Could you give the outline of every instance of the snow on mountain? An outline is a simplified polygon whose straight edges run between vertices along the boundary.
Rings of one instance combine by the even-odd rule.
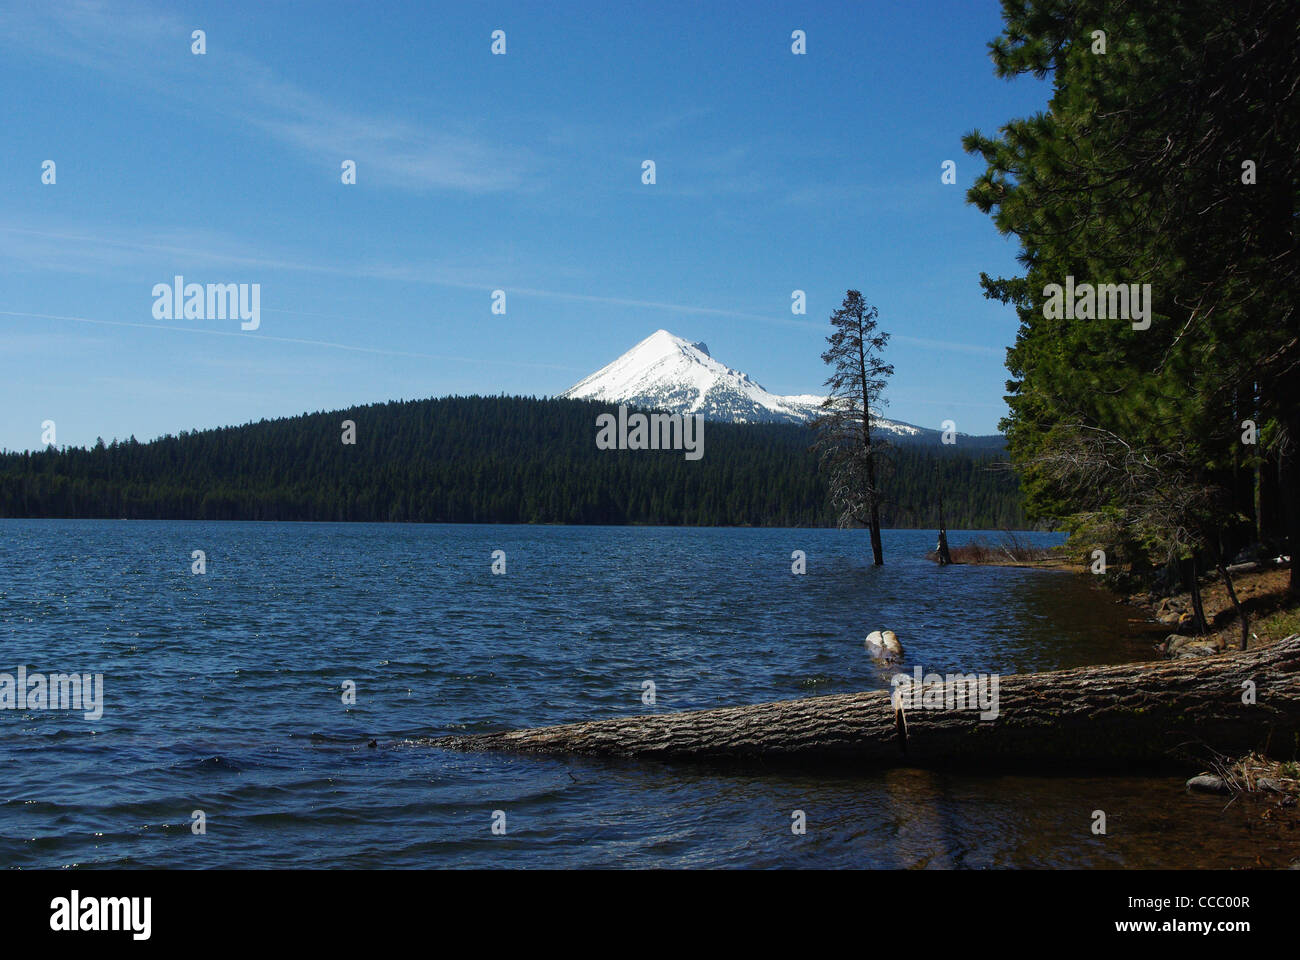
[[[783,396],[769,392],[746,374],[728,367],[713,358],[704,343],[688,341],[661,329],[631,348],[626,353],[565,391],[560,397],[587,399],[686,414],[702,414],[707,420],[750,423],[775,422],[803,423],[816,415],[824,397],[810,394]],[[912,436],[923,433],[921,427],[873,417],[873,426],[894,434]]]

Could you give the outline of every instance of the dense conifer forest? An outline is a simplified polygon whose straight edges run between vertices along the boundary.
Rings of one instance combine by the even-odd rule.
[[[1237,557],[1293,555],[1300,537],[1300,267],[1296,225],[1300,202],[1300,7],[1292,0],[1116,4],[1100,0],[1004,0],[1004,31],[990,46],[998,76],[1052,78],[1048,110],[1009,121],[992,134],[973,130],[962,141],[983,166],[967,197],[1017,244],[1021,273],[981,277],[986,296],[1016,308],[1021,325],[1009,354],[1007,446],[1022,478],[1029,513],[1072,530],[1080,556],[1102,548],[1113,567],[1122,562],[1140,570],[1181,564],[1188,588],[1195,591],[1195,572],[1222,566]],[[1294,565],[1289,590],[1300,598]]]
[[[168,436],[146,443],[130,440],[81,448],[0,454],[0,517],[328,521],[809,526],[834,524],[808,429],[802,426],[707,423],[703,458],[688,462],[681,451],[597,450],[596,415],[616,408],[586,401],[505,397],[453,397],[385,403]],[[1025,522],[1016,478],[1006,468],[999,438],[965,438],[945,447],[930,433],[890,449],[885,479],[884,526],[935,527],[941,493],[946,524],[954,528],[1024,528]],[[344,420],[355,421],[355,444],[342,443]]]

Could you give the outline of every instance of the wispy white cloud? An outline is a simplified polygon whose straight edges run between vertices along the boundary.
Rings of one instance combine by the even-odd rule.
[[[57,315],[18,311],[0,310],[0,316],[5,316],[162,331],[166,332],[240,338],[250,343],[266,342],[292,344],[343,350],[354,352],[426,360],[449,361],[469,365],[497,365],[530,368],[552,369],[570,372],[586,372],[573,367],[535,362],[475,358],[426,353],[303,338],[286,337],[238,331],[215,330],[206,328],[124,321],[66,315]]]
[[[0,260],[24,262],[33,267],[85,273],[108,273],[120,277],[125,270],[155,270],[158,254],[183,259],[194,267],[224,265],[264,270],[279,270],[434,286],[488,293],[504,284],[505,269],[451,267],[441,263],[407,264],[321,263],[302,259],[290,254],[258,254],[248,252],[248,243],[210,231],[151,229],[147,240],[119,231],[98,231],[82,225],[52,230],[37,230],[0,223]],[[505,284],[510,296],[652,310],[684,316],[698,316],[824,332],[826,323],[779,313],[755,313],[694,303],[684,303]],[[935,350],[998,357],[1005,355],[1002,348],[893,334],[898,343]],[[310,312],[266,306],[265,311],[309,316]],[[497,278],[493,283],[483,279],[488,273]],[[160,278],[149,274],[150,284]]]
[[[446,190],[478,193],[518,189],[528,184],[527,174],[536,157],[522,144],[499,144],[497,136],[478,135],[470,124],[448,115],[434,128],[395,116],[352,111],[278,76],[273,70],[238,50],[221,49],[219,70],[197,71],[174,51],[186,48],[193,24],[164,10],[126,2],[108,4],[90,0],[47,0],[39,4],[22,4],[0,10],[0,47],[11,48],[13,55],[69,61],[128,86],[163,95],[206,111],[219,111],[234,126],[253,125],[286,147],[317,158],[353,159],[368,183],[410,190]]]

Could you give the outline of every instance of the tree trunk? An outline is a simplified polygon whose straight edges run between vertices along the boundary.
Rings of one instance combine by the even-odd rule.
[[[1289,593],[1293,600],[1300,600],[1300,584],[1297,580],[1297,568],[1300,564],[1297,552],[1300,547],[1300,499],[1300,466],[1297,462],[1297,449],[1300,445],[1300,414],[1288,418],[1286,425],[1286,435],[1283,439],[1278,463],[1279,488],[1284,514],[1287,553],[1292,559],[1289,581]]]
[[[1258,530],[1257,464],[1259,447],[1237,443],[1232,446],[1233,458],[1231,481],[1231,492],[1234,502],[1234,512],[1239,518],[1230,522],[1226,530],[1221,531],[1226,562],[1230,562],[1243,548],[1259,543]],[[1248,418],[1258,425],[1261,421],[1254,380],[1247,379],[1237,388],[1236,421],[1239,425]]]
[[[937,548],[938,562],[940,566],[953,564],[946,535],[946,530],[941,526],[939,530]]]
[[[874,565],[879,566],[883,565],[882,543],[880,530],[881,526],[878,500],[873,500],[871,507],[871,522],[870,535]]]
[[[1268,749],[1289,760],[1300,732],[1300,633],[1271,646],[1201,658],[1084,668],[999,678],[997,718],[982,720],[976,709],[906,709],[898,719],[889,692],[875,691],[688,712],[617,718],[493,734],[441,737],[426,742],[444,748],[676,760],[808,763],[849,762],[856,767],[914,765],[1040,768],[1063,765],[1159,763],[1198,743],[1230,755]],[[1242,703],[1244,689],[1255,690],[1254,703]]]
[[[870,539],[873,555],[874,565],[879,566],[883,565],[883,558],[880,528],[879,494],[876,485],[874,454],[871,445],[868,433],[864,442],[870,502]],[[864,425],[864,430],[869,431],[869,412]]]
[[[1261,460],[1257,470],[1258,506],[1257,510],[1258,526],[1256,540],[1269,557],[1284,551],[1283,542],[1285,535],[1285,516],[1280,489],[1280,470],[1277,451],[1270,451]]]
[[[1204,636],[1208,631],[1208,624],[1205,616],[1199,582],[1199,553],[1194,552],[1191,558],[1186,561],[1186,574],[1192,609],[1193,618],[1192,626],[1198,636]]]
[[[879,492],[876,484],[875,455],[871,440],[871,411],[870,404],[872,397],[869,387],[870,380],[867,371],[865,338],[867,331],[863,329],[863,317],[859,314],[857,338],[862,409],[862,435],[870,501],[870,536],[874,565],[879,566],[883,565],[883,555],[880,530]]]
[[[939,493],[939,514],[938,519],[939,523],[938,542],[936,548],[938,558],[938,562],[940,566],[953,564],[946,535],[946,528],[943,515],[942,493]]]
[[[1228,567],[1224,563],[1222,547],[1216,551],[1216,566],[1238,618],[1241,633],[1240,650],[1244,651],[1248,648],[1249,632],[1249,618],[1238,598]]]
[[[1234,588],[1233,582],[1225,566],[1220,562],[1219,571],[1223,579],[1227,592],[1237,614],[1241,632],[1240,650],[1244,651],[1248,648],[1249,630],[1249,619],[1247,614],[1239,601]]]

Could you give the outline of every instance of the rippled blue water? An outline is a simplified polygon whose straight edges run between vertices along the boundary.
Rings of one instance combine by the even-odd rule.
[[[1167,790],[1183,804],[1177,782],[959,777],[904,770],[855,776],[741,772],[677,766],[450,753],[411,741],[432,735],[887,687],[887,674],[864,657],[862,639],[873,628],[894,628],[907,648],[907,667],[1012,672],[1134,659],[1150,652],[1123,609],[1079,576],[1030,570],[935,566],[922,559],[932,533],[886,531],[886,567],[868,565],[866,535],[853,531],[0,520],[0,671],[103,673],[105,712],[97,722],[75,713],[0,710],[0,864],[7,866],[304,867],[591,866],[827,866],[1160,865],[1187,859],[1162,841],[1172,818],[1150,790]],[[1125,839],[1091,837],[1089,815],[1105,799],[1120,822],[1144,824]],[[789,830],[794,809],[807,811],[807,836]],[[807,575],[791,575],[793,550],[807,552]],[[206,551],[207,573],[191,573],[193,550]],[[656,683],[657,705],[640,702],[644,680]],[[206,814],[206,836],[189,829],[195,809]],[[506,574],[491,573],[494,550],[505,550]],[[497,809],[506,812],[506,835],[490,831]],[[355,706],[342,702],[346,681],[356,684]],[[1216,848],[1203,859],[1231,863],[1232,854]]]

